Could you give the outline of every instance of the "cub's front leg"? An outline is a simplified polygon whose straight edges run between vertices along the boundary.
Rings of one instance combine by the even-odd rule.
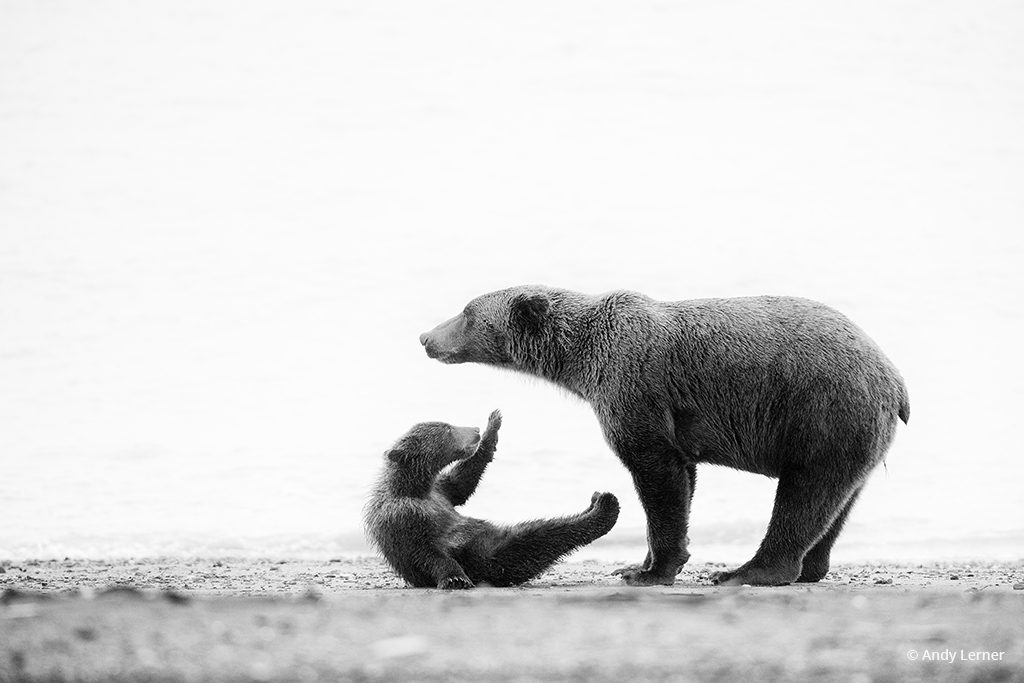
[[[439,553],[428,558],[425,563],[427,573],[435,579],[437,588],[447,590],[467,589],[475,587],[473,583],[469,578],[459,563],[450,557]]]
[[[463,505],[475,491],[482,476],[488,465],[493,459],[498,439],[498,432],[501,426],[502,420],[500,411],[496,410],[490,414],[487,425],[474,454],[468,458],[460,461],[449,471],[439,478],[436,485],[439,491],[455,506]]]

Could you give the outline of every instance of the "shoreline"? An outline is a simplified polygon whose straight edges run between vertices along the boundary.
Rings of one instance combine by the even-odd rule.
[[[1024,680],[1024,562],[995,562],[838,565],[824,582],[771,588],[710,586],[705,576],[720,565],[687,566],[673,587],[630,588],[609,574],[617,565],[592,561],[562,563],[529,584],[517,588],[452,591],[406,588],[376,557],[317,561],[142,558],[129,560],[3,562],[0,581],[0,680],[247,680],[584,680],[588,681],[737,679],[766,680]]]
[[[287,595],[313,589],[325,594],[355,590],[398,589],[406,586],[379,557],[366,555],[318,560],[298,559],[227,557],[214,558],[144,557],[124,559],[52,559],[0,560],[0,588],[49,593],[126,586],[142,589],[192,591],[215,595]],[[1024,583],[1024,561],[978,561],[835,563],[825,580],[817,584],[795,584],[774,590],[813,587],[820,589],[857,588],[874,585],[901,586],[907,588],[937,588],[986,590],[1008,588]],[[610,572],[626,563],[592,559],[576,559],[560,562],[532,582],[512,590],[583,586],[628,588]],[[684,586],[722,591],[708,580],[709,573],[732,566],[726,563],[689,563],[682,569],[673,588]]]

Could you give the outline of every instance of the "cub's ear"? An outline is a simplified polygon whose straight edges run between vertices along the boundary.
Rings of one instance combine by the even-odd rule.
[[[403,437],[396,442],[390,449],[385,452],[385,457],[391,462],[398,464],[408,463],[415,449],[410,441],[409,437]]]
[[[532,333],[540,331],[550,309],[550,301],[545,294],[540,293],[536,294],[519,294],[514,297],[511,304],[511,318],[513,326],[517,329]]]

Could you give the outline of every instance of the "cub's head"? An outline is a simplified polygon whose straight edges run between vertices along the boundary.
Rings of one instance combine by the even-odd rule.
[[[442,422],[423,422],[415,425],[405,434],[397,440],[386,453],[387,459],[399,467],[429,475],[435,474],[450,463],[473,455],[480,441],[480,430],[475,427],[458,427]]]
[[[470,301],[460,313],[431,330],[420,335],[419,339],[429,357],[451,364],[471,362],[510,366],[523,366],[532,354],[528,351],[548,332],[555,290],[541,286],[522,286],[484,294]]]

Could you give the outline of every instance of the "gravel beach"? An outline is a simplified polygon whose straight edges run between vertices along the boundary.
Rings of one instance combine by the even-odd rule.
[[[1024,680],[1024,563],[876,564],[840,565],[821,584],[770,588],[716,588],[706,580],[717,565],[688,566],[673,587],[630,589],[608,574],[617,565],[599,562],[566,562],[524,587],[450,592],[408,589],[375,558],[308,561],[159,558],[109,561],[21,561],[0,563],[0,680],[582,680],[593,681],[652,680]]]

